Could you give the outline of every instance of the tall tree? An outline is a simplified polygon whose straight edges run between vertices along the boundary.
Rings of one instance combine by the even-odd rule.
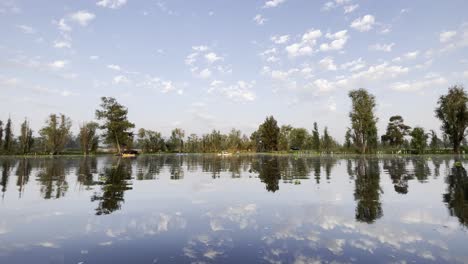
[[[352,109],[349,115],[351,121],[351,125],[354,144],[361,154],[367,153],[376,148],[377,146],[377,131],[376,124],[378,119],[375,117],[374,112],[376,106],[375,97],[364,89],[359,89],[348,92],[352,102]]]
[[[441,144],[441,140],[438,137],[435,131],[433,130],[431,130],[431,134],[430,147],[432,150],[435,150],[439,148]]]
[[[440,96],[437,107],[435,110],[435,116],[442,121],[441,129],[448,137],[452,144],[454,153],[460,153],[460,146],[461,142],[465,136],[465,131],[468,125],[468,110],[467,106],[468,102],[468,95],[462,86],[455,85],[449,88],[448,94]]]
[[[308,140],[309,135],[308,131],[304,128],[294,128],[290,131],[289,138],[289,142],[290,146],[295,148],[298,149],[305,149],[307,138]]]
[[[290,141],[289,143],[290,134],[293,128],[291,125],[282,125],[280,129],[280,134],[278,142],[278,149],[282,151],[286,151],[290,149]]]
[[[333,146],[334,141],[332,137],[330,136],[328,132],[328,128],[326,127],[325,127],[322,138],[322,149],[327,153],[329,153],[331,150]]]
[[[260,139],[265,151],[277,151],[278,149],[278,144],[280,132],[280,128],[278,126],[277,122],[272,115],[266,118],[266,120],[259,127],[258,132],[259,130]]]
[[[33,135],[32,137],[33,132],[29,125],[29,123],[26,119],[22,124],[21,126],[20,137],[19,135],[20,152],[21,154],[25,154],[29,153],[32,147],[34,140]]]
[[[12,152],[13,140],[12,123],[11,118],[8,118],[5,128],[5,134],[3,142],[3,148],[6,153],[10,153]]]
[[[71,119],[62,114],[58,115],[54,114],[51,114],[46,122],[46,125],[41,129],[39,133],[44,140],[46,149],[49,153],[54,155],[58,154],[63,151],[66,144],[70,137]]]
[[[127,117],[128,109],[122,105],[117,102],[115,98],[109,97],[102,97],[101,99],[102,101],[100,105],[101,109],[96,110],[96,118],[103,121],[103,123],[100,127],[100,129],[104,130],[103,136],[105,140],[105,143],[110,144],[116,147],[120,155],[122,147],[131,145],[133,138],[133,134],[132,130],[135,126],[133,123],[129,122]]]
[[[388,143],[390,146],[395,147],[400,147],[404,142],[404,138],[409,132],[411,128],[411,127],[404,124],[404,121],[402,117],[398,115],[397,115],[395,116],[390,117],[386,132],[387,133],[382,136],[382,143]]]
[[[318,130],[318,126],[316,122],[315,121],[313,125],[312,140],[312,148],[317,151],[319,152],[320,150],[320,135]]]
[[[416,150],[418,154],[422,154],[427,146],[427,143],[428,135],[426,134],[424,129],[420,127],[415,127],[411,132],[410,134],[411,138],[411,147]]]
[[[79,134],[80,146],[82,151],[84,155],[88,155],[92,152],[96,152],[99,144],[99,137],[97,133],[98,127],[99,129],[99,124],[95,122],[84,122],[80,127]]]
[[[347,130],[345,134],[345,142],[344,147],[349,150],[350,149],[351,149],[352,144],[351,139],[352,141],[352,133],[350,128],[347,128]]]
[[[166,150],[165,146],[165,142],[163,138],[159,132],[148,130],[141,128],[138,133],[138,142],[143,151],[143,152],[150,153],[154,153],[164,151]]]
[[[3,145],[3,134],[4,132],[3,127],[3,123],[0,119],[0,151],[1,153],[1,148]]]
[[[174,150],[180,153],[181,152],[182,152],[184,144],[185,131],[179,128],[176,128],[172,130],[171,134],[170,141],[173,147],[173,151]]]

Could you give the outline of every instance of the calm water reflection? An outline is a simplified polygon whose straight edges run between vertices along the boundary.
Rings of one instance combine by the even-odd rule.
[[[383,158],[283,157],[264,155],[221,157],[206,155],[163,155],[159,156],[142,156],[136,159],[120,159],[113,157],[81,158],[0,158],[1,185],[0,224],[0,263],[291,263],[363,263],[468,263],[468,176],[464,167],[468,169],[468,161],[461,160],[461,165],[449,157],[387,157]]]

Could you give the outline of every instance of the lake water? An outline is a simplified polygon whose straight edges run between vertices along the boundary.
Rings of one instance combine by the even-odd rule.
[[[53,158],[0,158],[1,187],[0,216],[0,263],[266,263],[468,263],[468,177],[466,171],[452,157],[335,157],[309,157],[254,155],[223,157],[212,155],[163,155],[159,156],[141,156],[136,159],[120,159],[108,156],[88,158],[73,157]],[[468,161],[462,160],[461,164],[468,169]]]

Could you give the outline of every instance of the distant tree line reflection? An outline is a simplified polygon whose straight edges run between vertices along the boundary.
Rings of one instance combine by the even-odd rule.
[[[354,182],[355,218],[358,222],[373,223],[383,216],[381,177],[387,174],[394,187],[395,192],[402,195],[408,194],[410,190],[410,182],[414,180],[424,184],[431,177],[441,177],[441,167],[444,167],[447,190],[443,197],[443,201],[446,205],[451,215],[457,217],[461,224],[468,227],[468,175],[461,162],[454,162],[449,158],[433,157],[429,159],[421,157],[398,157],[381,159],[374,157],[364,157],[339,159],[328,156],[324,157],[264,155],[244,155],[228,157],[221,157],[214,155],[155,155],[153,156],[142,156],[137,159],[120,159],[115,157],[59,158],[0,158],[0,188],[3,198],[11,186],[16,185],[16,190],[18,197],[22,197],[29,184],[37,184],[40,196],[45,199],[58,199],[66,196],[74,176],[79,190],[92,192],[90,200],[96,204],[95,214],[100,215],[110,214],[121,209],[125,201],[125,192],[132,189],[132,181],[157,180],[167,175],[170,180],[183,180],[189,173],[201,173],[215,179],[223,177],[239,178],[243,177],[258,178],[265,186],[266,191],[273,193],[280,191],[281,184],[300,184],[301,180],[312,181],[316,184],[325,184],[333,180],[333,169],[339,164],[344,163],[349,179]],[[16,177],[15,182],[10,182],[11,177]]]

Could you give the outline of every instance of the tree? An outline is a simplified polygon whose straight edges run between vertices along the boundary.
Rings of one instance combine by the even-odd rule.
[[[19,135],[20,152],[21,154],[25,154],[29,153],[32,147],[34,140],[33,135],[32,137],[33,132],[31,128],[29,127],[29,123],[26,119],[22,124],[21,126],[20,137]]]
[[[178,151],[179,153],[182,152],[184,143],[183,140],[185,136],[185,131],[179,128],[174,128],[171,133],[170,142],[174,150]]]
[[[387,133],[382,136],[382,143],[388,143],[390,146],[395,147],[401,147],[401,146],[404,142],[404,137],[408,134],[411,127],[404,124],[404,121],[402,117],[398,115],[397,115],[395,116],[390,117],[386,132]]]
[[[433,130],[431,130],[431,134],[430,147],[433,151],[434,150],[438,149],[441,144],[441,140],[438,137],[435,131]]]
[[[3,123],[0,119],[0,151],[1,153],[1,148],[3,145],[3,131],[4,133],[3,127]]]
[[[11,153],[12,151],[13,142],[13,138],[12,125],[11,118],[8,118],[8,120],[5,127],[5,136],[3,142],[3,148],[6,153]]]
[[[228,136],[227,137],[227,148],[231,150],[232,151],[237,151],[241,149],[242,142],[241,135],[241,131],[236,129],[232,128]]]
[[[334,142],[333,138],[329,135],[327,126],[325,127],[322,139],[322,149],[327,153],[329,153],[331,150],[333,146]]]
[[[104,130],[103,136],[105,140],[105,143],[110,144],[116,147],[120,155],[121,153],[121,148],[127,146],[131,145],[133,140],[133,133],[131,130],[136,126],[132,123],[127,120],[128,109],[117,102],[115,98],[109,97],[101,97],[102,102],[100,106],[101,108],[100,110],[96,110],[96,118],[104,122],[100,127],[100,129]]]
[[[280,129],[277,124],[277,122],[272,115],[271,117],[267,117],[263,124],[260,125],[258,131],[262,146],[264,151],[277,151],[278,149],[278,143],[279,139]]]
[[[309,136],[309,135],[308,131],[304,128],[294,128],[290,131],[289,138],[289,142],[290,146],[296,149],[301,149],[301,150],[305,148],[307,142],[306,142]]]
[[[96,152],[98,147],[99,141],[99,137],[97,134],[97,129],[99,128],[99,124],[95,122],[84,122],[80,127],[79,136],[80,144],[82,151],[84,155],[88,155],[91,152]]]
[[[139,145],[145,153],[153,153],[160,152],[165,150],[165,142],[163,138],[159,132],[148,130],[141,128],[138,133],[138,141]]]
[[[290,149],[290,144],[289,140],[290,138],[290,134],[293,128],[291,125],[282,125],[280,129],[280,134],[278,142],[278,149],[282,151],[286,151]]]
[[[374,115],[374,111],[376,106],[375,97],[364,89],[359,89],[348,92],[352,102],[352,109],[349,115],[351,122],[353,140],[354,144],[361,154],[367,153],[376,148],[377,146],[377,131],[376,124],[378,119]]]
[[[427,143],[428,135],[426,134],[424,129],[420,127],[415,127],[411,132],[410,134],[411,138],[411,142],[410,144],[412,148],[416,150],[418,154],[422,154],[427,146]]]
[[[350,148],[351,150],[352,143],[351,141],[352,137],[352,133],[350,128],[347,128],[347,130],[345,134],[345,142],[344,147],[349,150]]]
[[[468,125],[468,110],[467,106],[468,102],[468,95],[462,86],[455,85],[449,88],[447,95],[441,95],[438,101],[438,106],[435,110],[435,115],[442,123],[441,129],[448,137],[452,144],[454,153],[460,154],[460,144],[465,136],[465,131]]]
[[[316,122],[314,122],[313,126],[314,126],[312,134],[312,148],[318,152],[320,151],[320,137],[318,129],[318,126]]]
[[[46,122],[46,125],[40,130],[40,134],[44,139],[46,150],[51,154],[55,155],[63,151],[65,145],[70,137],[71,120],[63,114],[58,115],[54,114],[51,114]]]

